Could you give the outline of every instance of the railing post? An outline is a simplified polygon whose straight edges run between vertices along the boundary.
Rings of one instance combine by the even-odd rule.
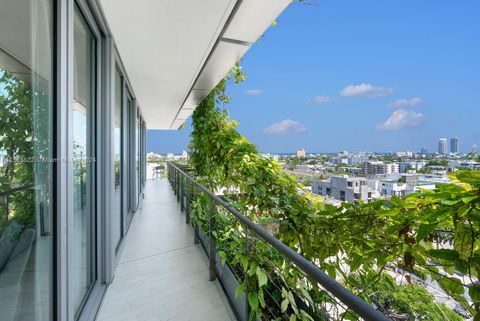
[[[184,211],[185,209],[184,198],[185,200],[185,186],[186,180],[184,175],[181,176],[180,194],[180,207],[181,211]]]
[[[198,222],[194,222],[194,244],[199,244],[199,231]],[[197,190],[196,192],[196,188],[194,185],[193,193],[193,197],[194,201],[196,200]]]
[[[215,239],[213,233],[214,225],[214,218],[216,210],[216,204],[213,198],[210,198],[209,222],[209,279],[210,281],[214,281],[216,279],[216,275],[215,271],[216,267],[216,258],[215,243]]]
[[[176,182],[176,190],[177,202],[181,201],[180,200],[180,179],[181,175],[178,169],[176,169],[176,175],[177,173]]]
[[[190,192],[191,194],[190,185],[191,185],[188,179],[186,177],[186,187],[185,185],[186,191],[186,202],[185,206],[186,220],[186,224],[189,224],[190,222]]]
[[[194,244],[199,244],[199,229],[198,224],[194,224]]]
[[[249,279],[248,272],[248,266],[245,272],[245,280],[244,278],[245,286],[245,291],[245,316],[246,320],[250,320],[249,315],[250,310],[248,300],[248,283]],[[244,223],[245,231],[245,255],[247,259],[247,262],[249,262],[249,239],[248,234],[249,236],[249,230],[248,226]]]

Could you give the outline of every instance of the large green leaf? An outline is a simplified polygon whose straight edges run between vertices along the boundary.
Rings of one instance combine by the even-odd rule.
[[[446,291],[450,294],[460,295],[464,293],[464,287],[460,280],[456,278],[452,278],[444,277],[438,281],[440,286]]]
[[[426,236],[430,234],[434,231],[438,224],[438,221],[437,223],[429,224],[422,224],[418,230],[417,232],[416,239],[417,243],[424,239]]]
[[[428,250],[427,253],[433,258],[450,261],[454,261],[458,259],[460,256],[458,252],[454,250],[446,249],[435,249],[433,250]]]
[[[265,271],[265,270],[260,267],[257,267],[256,272],[256,273],[258,280],[258,284],[260,288],[266,284],[267,284],[268,278],[267,280],[267,275]]]
[[[256,310],[258,308],[259,304],[258,296],[257,292],[249,292],[248,295],[248,300],[250,307],[254,310]]]
[[[480,285],[476,284],[469,286],[469,292],[468,292],[471,299],[475,302],[480,302]]]

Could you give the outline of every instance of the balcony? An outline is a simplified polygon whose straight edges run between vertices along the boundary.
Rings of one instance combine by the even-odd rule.
[[[185,223],[185,216],[181,212],[167,179],[149,180],[146,185],[143,203],[131,223],[124,247],[120,249],[121,253],[113,282],[107,289],[101,308],[97,317],[97,321],[114,321],[133,320],[137,321],[158,320],[235,320],[226,298],[218,281],[212,282],[208,281],[208,259],[194,242],[193,228]]]
[[[97,321],[130,320],[144,321],[152,320],[248,320],[252,313],[245,289],[237,290],[243,283],[256,282],[257,277],[235,267],[235,262],[224,259],[217,246],[217,237],[233,237],[223,233],[218,214],[226,210],[237,225],[240,238],[244,241],[246,257],[252,257],[259,248],[267,248],[300,276],[298,282],[321,287],[321,292],[329,298],[323,302],[312,302],[296,289],[290,287],[295,303],[290,302],[291,308],[280,308],[280,298],[275,295],[277,289],[265,289],[266,315],[256,315],[256,319],[289,319],[289,309],[298,308],[308,312],[314,319],[335,320],[350,309],[366,320],[389,320],[386,316],[374,309],[329,277],[322,271],[282,243],[261,226],[254,223],[229,206],[226,201],[209,191],[192,178],[182,166],[169,163],[169,178],[173,191],[166,179],[150,180],[146,186],[143,204],[133,220],[121,254],[113,283],[108,287]],[[207,231],[194,217],[193,200],[203,194],[211,199]],[[277,284],[278,289],[286,284]]]

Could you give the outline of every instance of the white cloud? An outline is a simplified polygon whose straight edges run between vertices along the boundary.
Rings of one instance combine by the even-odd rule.
[[[420,98],[416,97],[415,98],[409,99],[398,99],[386,105],[387,108],[393,108],[391,109],[406,107],[412,107],[419,106],[423,105],[423,101]]]
[[[303,123],[289,119],[285,119],[266,128],[265,132],[269,134],[279,134],[298,133],[305,132],[307,129],[305,125]]]
[[[345,97],[352,96],[357,96],[378,97],[383,97],[393,93],[393,89],[378,86],[374,86],[370,84],[363,83],[356,85],[348,85],[342,90],[340,94]]]
[[[384,123],[377,126],[378,129],[388,131],[394,130],[398,130],[404,128],[414,128],[419,126],[423,124],[425,120],[425,118],[423,114],[408,110],[402,109],[397,109],[392,114]]]
[[[329,96],[317,96],[312,99],[308,99],[307,102],[307,103],[324,104],[330,103],[334,101],[335,99]]]
[[[249,89],[251,90],[246,90],[244,93],[245,95],[250,96],[257,96],[262,94],[263,92],[262,90],[258,89]]]

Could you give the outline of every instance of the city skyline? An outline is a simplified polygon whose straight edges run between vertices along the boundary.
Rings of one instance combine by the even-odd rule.
[[[300,151],[304,154],[333,154],[346,151],[352,153],[366,153],[370,152],[374,153],[385,154],[392,152],[410,152],[418,154],[437,154],[441,155],[458,154],[467,154],[472,152],[477,153],[477,146],[475,143],[468,147],[468,146],[462,151],[459,137],[451,137],[450,139],[442,137],[436,141],[436,148],[432,148],[430,149],[424,146],[418,148],[414,148],[397,150],[373,151],[375,150],[352,150],[340,149],[333,151],[313,151],[307,150],[303,147],[300,147],[295,150],[285,151],[258,151],[262,153],[281,154],[299,154]],[[178,146],[172,150],[158,151],[148,149],[146,153],[167,154],[174,154],[176,155],[184,153],[188,151],[188,145],[185,145],[185,148],[179,148]],[[443,152],[440,152],[440,145],[444,143]],[[455,147],[453,147],[454,140],[456,143]]]
[[[278,18],[278,25],[270,29],[245,57],[241,64],[249,76],[240,86],[230,85],[228,91],[233,100],[226,106],[233,118],[239,121],[239,131],[258,146],[259,151],[274,153],[294,152],[303,147],[308,151],[331,152],[342,150],[365,150],[383,152],[394,150],[407,150],[418,151],[424,146],[430,151],[437,151],[438,137],[460,137],[460,153],[471,152],[471,145],[480,143],[480,130],[476,120],[480,119],[480,94],[475,86],[480,82],[480,66],[477,58],[480,54],[480,44],[475,41],[480,35],[480,23],[474,13],[480,11],[480,4],[474,1],[430,3],[408,1],[392,4],[376,1],[357,3],[324,2],[318,6],[292,5]],[[189,120],[184,129],[177,132],[149,132],[148,150],[156,152],[179,152],[187,147],[192,124]]]

